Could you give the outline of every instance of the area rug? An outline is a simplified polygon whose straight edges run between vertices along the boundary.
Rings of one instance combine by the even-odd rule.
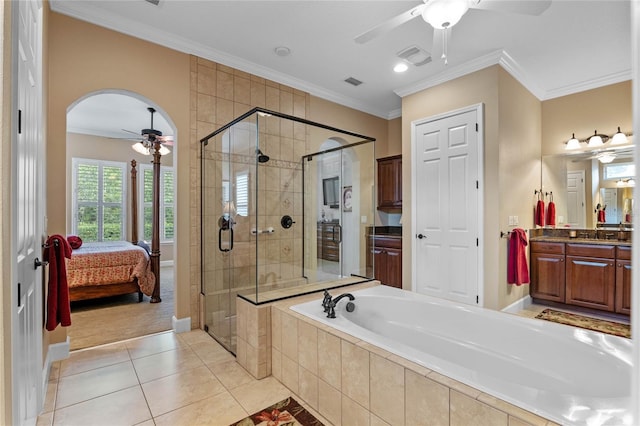
[[[229,426],[252,426],[256,425],[263,426],[325,426],[298,403],[293,398],[289,397],[258,412],[235,423]]]
[[[558,323],[569,325],[586,329],[605,333],[627,338],[630,338],[630,326],[626,324],[583,316],[551,309],[546,309],[535,317],[536,318]]]

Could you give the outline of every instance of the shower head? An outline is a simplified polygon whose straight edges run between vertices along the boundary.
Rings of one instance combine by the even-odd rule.
[[[262,153],[263,152],[259,149],[257,149],[256,152],[258,157],[257,158],[259,163],[265,163],[269,161],[270,159],[270,157]]]

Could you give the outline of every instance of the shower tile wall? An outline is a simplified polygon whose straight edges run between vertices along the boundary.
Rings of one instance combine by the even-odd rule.
[[[205,205],[207,216],[203,222],[208,229],[200,229],[201,216],[199,185],[201,178],[200,139],[254,107],[261,107],[307,119],[309,94],[220,64],[193,56],[191,60],[191,124],[190,177],[192,184],[190,219],[191,227],[191,263],[190,267],[191,295],[190,305],[193,316],[200,311],[199,299],[201,276],[200,254],[203,249],[212,255],[205,266],[205,273],[213,277],[215,290],[223,290],[224,254],[218,251],[216,241],[209,242],[209,247],[201,247],[201,233],[217,232],[217,221],[222,209],[210,209]],[[259,266],[258,278],[267,283],[277,276],[283,280],[301,276],[295,265],[301,263],[302,243],[300,227],[295,227],[285,231],[280,225],[280,215],[289,214],[297,221],[302,212],[302,175],[296,160],[307,152],[305,125],[281,120],[267,120],[266,126],[260,128],[261,148],[272,160],[259,166],[259,187],[264,190],[258,196],[260,215],[258,219],[258,228],[272,226],[277,230],[274,234],[261,236],[258,241]],[[254,284],[256,270],[249,265],[235,263],[232,272],[234,276],[232,282],[239,282],[243,288],[248,283]],[[205,199],[222,202],[221,182],[212,182],[205,189]],[[221,158],[212,153],[205,163],[214,176],[221,176],[220,165]],[[243,223],[241,218],[238,222],[238,234],[247,235],[253,224]],[[242,262],[239,252],[245,250],[240,243],[233,262]],[[215,294],[211,298],[229,297]]]

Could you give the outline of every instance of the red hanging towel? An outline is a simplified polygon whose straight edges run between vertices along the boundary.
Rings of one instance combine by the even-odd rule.
[[[543,227],[545,223],[545,210],[544,201],[542,200],[538,200],[535,213],[535,225],[537,225]]]
[[[547,214],[546,221],[547,225],[554,226],[556,225],[556,218],[555,203],[552,201],[550,201],[547,207]]]
[[[597,222],[601,223],[605,223],[606,221],[606,215],[605,210],[601,209],[597,211]]]
[[[47,306],[47,316],[46,329],[50,331],[54,330],[58,324],[65,326],[71,326],[69,294],[66,271],[66,262],[65,258],[71,258],[72,250],[66,239],[60,235],[53,235],[46,240],[46,247],[43,254],[43,259],[49,262],[49,276]]]
[[[528,266],[526,256],[526,246],[528,245],[526,233],[522,228],[516,228],[511,231],[508,250],[508,264],[507,279],[509,284],[519,285],[530,282]]]

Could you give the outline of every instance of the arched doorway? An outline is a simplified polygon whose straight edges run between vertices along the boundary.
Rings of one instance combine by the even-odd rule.
[[[67,234],[82,235],[83,240],[96,241],[132,240],[133,231],[132,194],[135,188],[137,195],[137,239],[151,243],[152,186],[153,178],[152,155],[146,155],[131,148],[141,145],[143,129],[153,129],[161,132],[169,152],[161,157],[160,178],[160,286],[162,303],[150,304],[148,298],[139,304],[135,294],[93,299],[72,303],[72,326],[67,330],[72,350],[172,329],[171,319],[174,309],[175,209],[175,191],[177,176],[175,169],[176,127],[163,109],[152,101],[136,93],[124,90],[103,90],[89,93],[77,100],[67,109],[66,176],[67,206]],[[86,209],[81,182],[91,189],[93,181],[84,181],[82,170],[97,170],[98,187],[104,202],[95,209]],[[104,170],[116,171],[125,169],[123,190],[115,189],[109,181],[110,177]],[[137,181],[134,189],[130,177],[131,159],[137,162]],[[107,210],[119,214],[106,214]],[[100,216],[97,211],[105,212]]]

